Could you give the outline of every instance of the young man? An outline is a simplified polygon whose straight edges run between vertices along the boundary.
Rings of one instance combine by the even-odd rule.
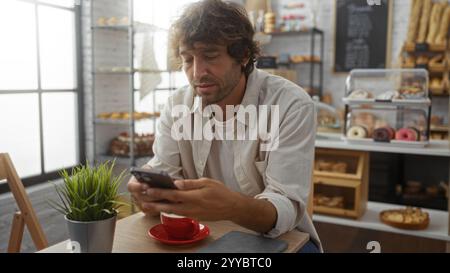
[[[253,41],[254,31],[243,9],[237,5],[216,0],[204,0],[190,5],[172,26],[170,36],[172,56],[179,62],[191,85],[179,90],[170,98],[161,116],[153,148],[155,155],[144,167],[166,172],[176,179],[177,190],[166,190],[150,188],[132,178],[127,185],[140,208],[149,215],[157,215],[161,212],[168,212],[208,221],[229,220],[269,237],[276,237],[295,228],[310,234],[312,242],[321,249],[320,242],[307,211],[308,197],[310,192],[316,123],[314,105],[308,94],[298,86],[282,78],[270,75],[253,67],[259,50],[257,44]],[[226,111],[228,106],[238,106],[242,109],[252,107],[258,110],[258,122],[276,133],[269,136],[258,133],[256,138],[218,139],[196,138],[178,139],[173,135],[180,120],[173,114],[178,106],[185,106],[184,121],[196,121],[191,130],[203,132],[203,127],[212,119],[215,132],[235,126],[242,128],[246,135],[252,135],[249,131],[254,130],[254,124],[247,118],[237,118],[233,111]],[[202,106],[214,106],[217,111],[202,114]],[[265,105],[272,110],[266,113],[262,112]],[[195,133],[189,132],[183,136],[192,137]],[[226,114],[216,115],[221,110]],[[163,199],[171,202],[157,202]]]

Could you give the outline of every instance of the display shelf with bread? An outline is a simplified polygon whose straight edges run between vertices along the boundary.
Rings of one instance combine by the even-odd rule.
[[[431,0],[413,0],[411,6],[411,10],[406,41],[404,47],[404,51],[413,53],[424,52],[445,52],[448,45],[448,32],[450,24],[450,6],[447,1]]]
[[[364,213],[368,198],[369,152],[348,151],[324,149],[316,149],[313,178],[314,186],[314,212],[344,217],[357,218],[361,217]]]
[[[178,83],[175,73],[168,61],[160,63],[155,58],[161,52],[154,44],[154,40],[167,39],[168,30],[150,23],[137,22],[135,17],[136,7],[134,0],[115,2],[118,7],[114,9],[106,9],[94,0],[90,6],[91,66],[88,70],[92,76],[92,93],[93,152],[94,161],[100,162],[109,157],[120,158],[122,163],[126,163],[127,167],[141,165],[140,158],[148,158],[153,155],[152,146],[153,142],[152,137],[156,130],[156,124],[159,119],[162,101],[157,95],[166,92],[163,96],[169,95]]]
[[[284,39],[289,36],[294,36],[299,38],[298,45],[298,51],[304,51],[302,52],[274,54],[272,55],[279,55],[277,65],[284,66],[298,74],[299,69],[306,69],[310,72],[299,74],[303,77],[298,77],[296,83],[303,87],[311,96],[317,96],[322,97],[323,93],[324,70],[325,36],[324,31],[314,27],[310,29],[298,31],[275,32],[265,33],[270,36],[271,43],[275,39]],[[307,36],[309,41],[303,42]],[[264,48],[271,47],[270,43]],[[304,45],[305,42],[310,46]],[[278,49],[274,48],[272,49],[278,51]]]
[[[345,106],[345,119],[342,139],[351,144],[361,144],[386,145],[408,147],[423,147],[428,145],[430,136],[430,124],[431,102],[428,92],[428,72],[424,69],[355,69],[350,72],[346,82],[346,95],[343,99]]]

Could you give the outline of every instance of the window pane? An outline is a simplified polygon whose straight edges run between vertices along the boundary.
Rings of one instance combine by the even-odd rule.
[[[41,174],[40,151],[39,118],[38,98],[38,94],[19,94],[11,95],[0,95],[0,153],[9,153],[18,173],[20,177],[25,177],[35,175]]]
[[[51,4],[64,7],[73,7],[74,5],[74,1],[75,1],[76,4],[79,4],[81,0],[42,0],[38,0],[40,1],[38,2]]]
[[[71,11],[50,7],[42,6],[39,9],[39,33],[42,88],[45,89],[72,89],[76,88],[75,83],[75,40],[74,13]]]
[[[78,162],[78,140],[77,97],[75,93],[44,93],[42,98],[43,100],[43,122],[44,144],[44,164],[46,172],[54,171],[62,168],[75,166]]]
[[[1,74],[0,87],[1,90],[32,89],[37,89],[37,78],[36,29],[34,4],[13,0],[2,0],[0,11],[0,32],[2,38],[0,44],[0,76]]]

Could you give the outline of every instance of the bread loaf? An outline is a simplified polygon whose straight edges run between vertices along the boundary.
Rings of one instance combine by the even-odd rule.
[[[436,34],[437,36],[439,30],[439,26],[441,19],[443,8],[445,4],[439,3],[435,3],[433,6],[431,14],[429,29],[427,38],[426,42],[429,44],[433,44],[435,42]]]
[[[419,20],[421,13],[423,0],[414,0],[412,3],[409,25],[408,29],[407,42],[410,43],[414,43],[416,36],[418,28]]]
[[[444,44],[447,38],[450,22],[450,6],[446,6],[448,7],[444,10],[442,18],[440,24],[439,32],[435,40],[435,43],[438,44]]]
[[[416,42],[419,43],[424,43],[426,38],[426,36],[428,29],[431,11],[432,5],[432,1],[430,0],[424,0],[423,3],[422,15],[420,19],[420,25],[418,35]]]

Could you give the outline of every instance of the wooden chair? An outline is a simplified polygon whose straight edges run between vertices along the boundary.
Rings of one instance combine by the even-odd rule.
[[[32,239],[38,251],[48,246],[48,243],[31,203],[28,197],[22,182],[18,175],[12,162],[8,154],[6,153],[0,153],[0,180],[6,179],[12,193],[20,210],[14,214],[9,242],[7,251],[11,253],[20,252],[24,229],[25,225],[26,225],[30,233]]]

